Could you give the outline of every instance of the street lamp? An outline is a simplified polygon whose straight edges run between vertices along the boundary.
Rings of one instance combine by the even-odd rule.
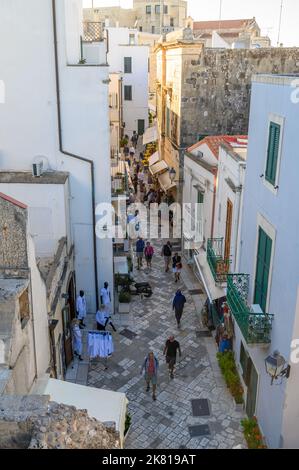
[[[265,365],[267,374],[269,374],[271,378],[271,384],[272,386],[274,380],[276,380],[280,377],[284,377],[289,378],[290,372],[290,365],[287,364],[283,356],[280,355],[279,351],[274,351],[274,353],[266,358],[265,361]]]
[[[173,167],[169,169],[169,176],[172,184],[174,182],[176,175],[176,171]]]

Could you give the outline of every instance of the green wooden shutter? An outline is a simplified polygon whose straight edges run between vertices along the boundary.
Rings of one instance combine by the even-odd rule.
[[[281,133],[280,125],[272,122],[270,122],[269,135],[268,149],[267,154],[266,179],[266,180],[275,186],[276,179],[279,150],[280,140],[280,131]]]
[[[204,201],[204,193],[200,191],[198,191],[197,196],[197,203],[203,203]]]
[[[124,57],[124,73],[132,73],[132,58],[130,57]]]
[[[270,237],[259,227],[259,237],[258,246],[257,261],[255,283],[254,303],[259,304],[265,313],[266,308],[268,288],[269,277],[271,257],[272,247],[272,241]]]

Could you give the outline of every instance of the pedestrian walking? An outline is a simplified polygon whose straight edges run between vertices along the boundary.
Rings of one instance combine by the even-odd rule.
[[[104,282],[104,286],[101,290],[100,297],[101,295],[101,304],[105,306],[106,310],[109,310],[107,311],[111,312],[111,294],[108,282]]]
[[[74,352],[74,353],[79,359],[81,361],[83,360],[82,355],[82,333],[80,329],[80,322],[78,319],[74,319],[72,323],[73,348]]]
[[[77,318],[79,321],[79,325],[81,329],[85,327],[86,326],[84,322],[85,317],[87,312],[85,295],[83,290],[80,290],[79,295],[77,298],[76,302],[76,306]]]
[[[145,375],[146,385],[147,383],[146,392],[150,392],[150,384],[152,384],[152,397],[155,402],[156,398],[157,376],[159,364],[158,360],[152,351],[151,351],[145,359],[142,366],[140,374],[142,375],[142,374],[144,370]]]
[[[135,174],[133,180],[133,185],[135,193],[137,194],[138,186],[138,179],[137,174]]]
[[[150,242],[147,242],[146,245],[144,252],[147,265],[148,268],[151,269],[152,258],[154,254],[154,249]]]
[[[136,148],[138,141],[138,135],[136,131],[133,131],[133,134],[131,139],[132,145]]]
[[[168,241],[164,246],[163,244],[161,255],[162,256],[164,257],[165,268],[165,272],[168,272],[171,259],[172,251],[172,247],[170,241]]]
[[[168,366],[170,377],[172,380],[174,377],[174,369],[176,362],[177,354],[177,350],[179,353],[179,357],[181,357],[182,356],[179,342],[175,340],[174,336],[170,336],[166,342],[163,353],[164,354],[166,358],[166,362]]]
[[[132,159],[134,158],[135,154],[135,150],[134,146],[131,146],[129,150],[130,156]]]
[[[180,275],[182,268],[182,261],[181,256],[178,255],[178,253],[175,253],[175,255],[172,260],[172,264],[173,272],[175,275],[175,282],[178,282],[180,279]]]
[[[181,324],[180,326],[181,319],[183,312],[185,302],[186,304],[186,299],[184,295],[182,293],[180,289],[178,290],[177,290],[176,294],[173,300],[173,310],[175,311],[175,315],[177,323],[178,328],[180,328]]]
[[[136,243],[136,247],[137,265],[137,269],[140,270],[140,269],[143,265],[143,257],[145,245],[145,243],[142,237],[138,237],[138,239]]]

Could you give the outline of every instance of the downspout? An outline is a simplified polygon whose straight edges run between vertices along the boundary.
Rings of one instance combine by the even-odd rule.
[[[32,315],[32,325],[34,341],[33,340],[34,352],[35,372],[35,378],[36,380],[38,376],[37,365],[37,360],[36,341],[35,321],[34,314],[33,300],[32,287],[32,278],[31,269],[29,266],[28,271],[29,269],[30,288],[30,296]]]
[[[98,277],[97,257],[96,236],[96,220],[95,211],[96,207],[95,196],[94,168],[94,162],[91,160],[86,158],[67,151],[63,147],[62,134],[60,92],[59,62],[58,57],[57,23],[56,14],[56,0],[52,0],[53,31],[54,39],[55,70],[56,86],[57,108],[58,124],[59,146],[59,151],[63,154],[69,157],[77,159],[90,165],[91,178],[92,196],[92,212],[93,234],[94,265],[95,288],[96,290],[96,304],[97,310],[99,307]]]
[[[240,257],[241,247],[240,245],[241,241],[240,239],[241,235],[242,217],[242,212],[241,212],[243,204],[244,184],[244,171],[246,168],[246,164],[242,163],[239,163],[240,184],[240,188],[238,194],[238,221],[236,233],[235,250],[235,272],[239,272]]]

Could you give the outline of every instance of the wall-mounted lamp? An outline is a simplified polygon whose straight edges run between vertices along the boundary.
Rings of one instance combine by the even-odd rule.
[[[284,357],[280,355],[279,351],[274,351],[274,353],[266,358],[265,361],[265,365],[267,374],[270,375],[271,379],[271,384],[272,386],[274,380],[276,380],[281,377],[284,377],[289,378],[290,372],[290,365],[286,363]]]

